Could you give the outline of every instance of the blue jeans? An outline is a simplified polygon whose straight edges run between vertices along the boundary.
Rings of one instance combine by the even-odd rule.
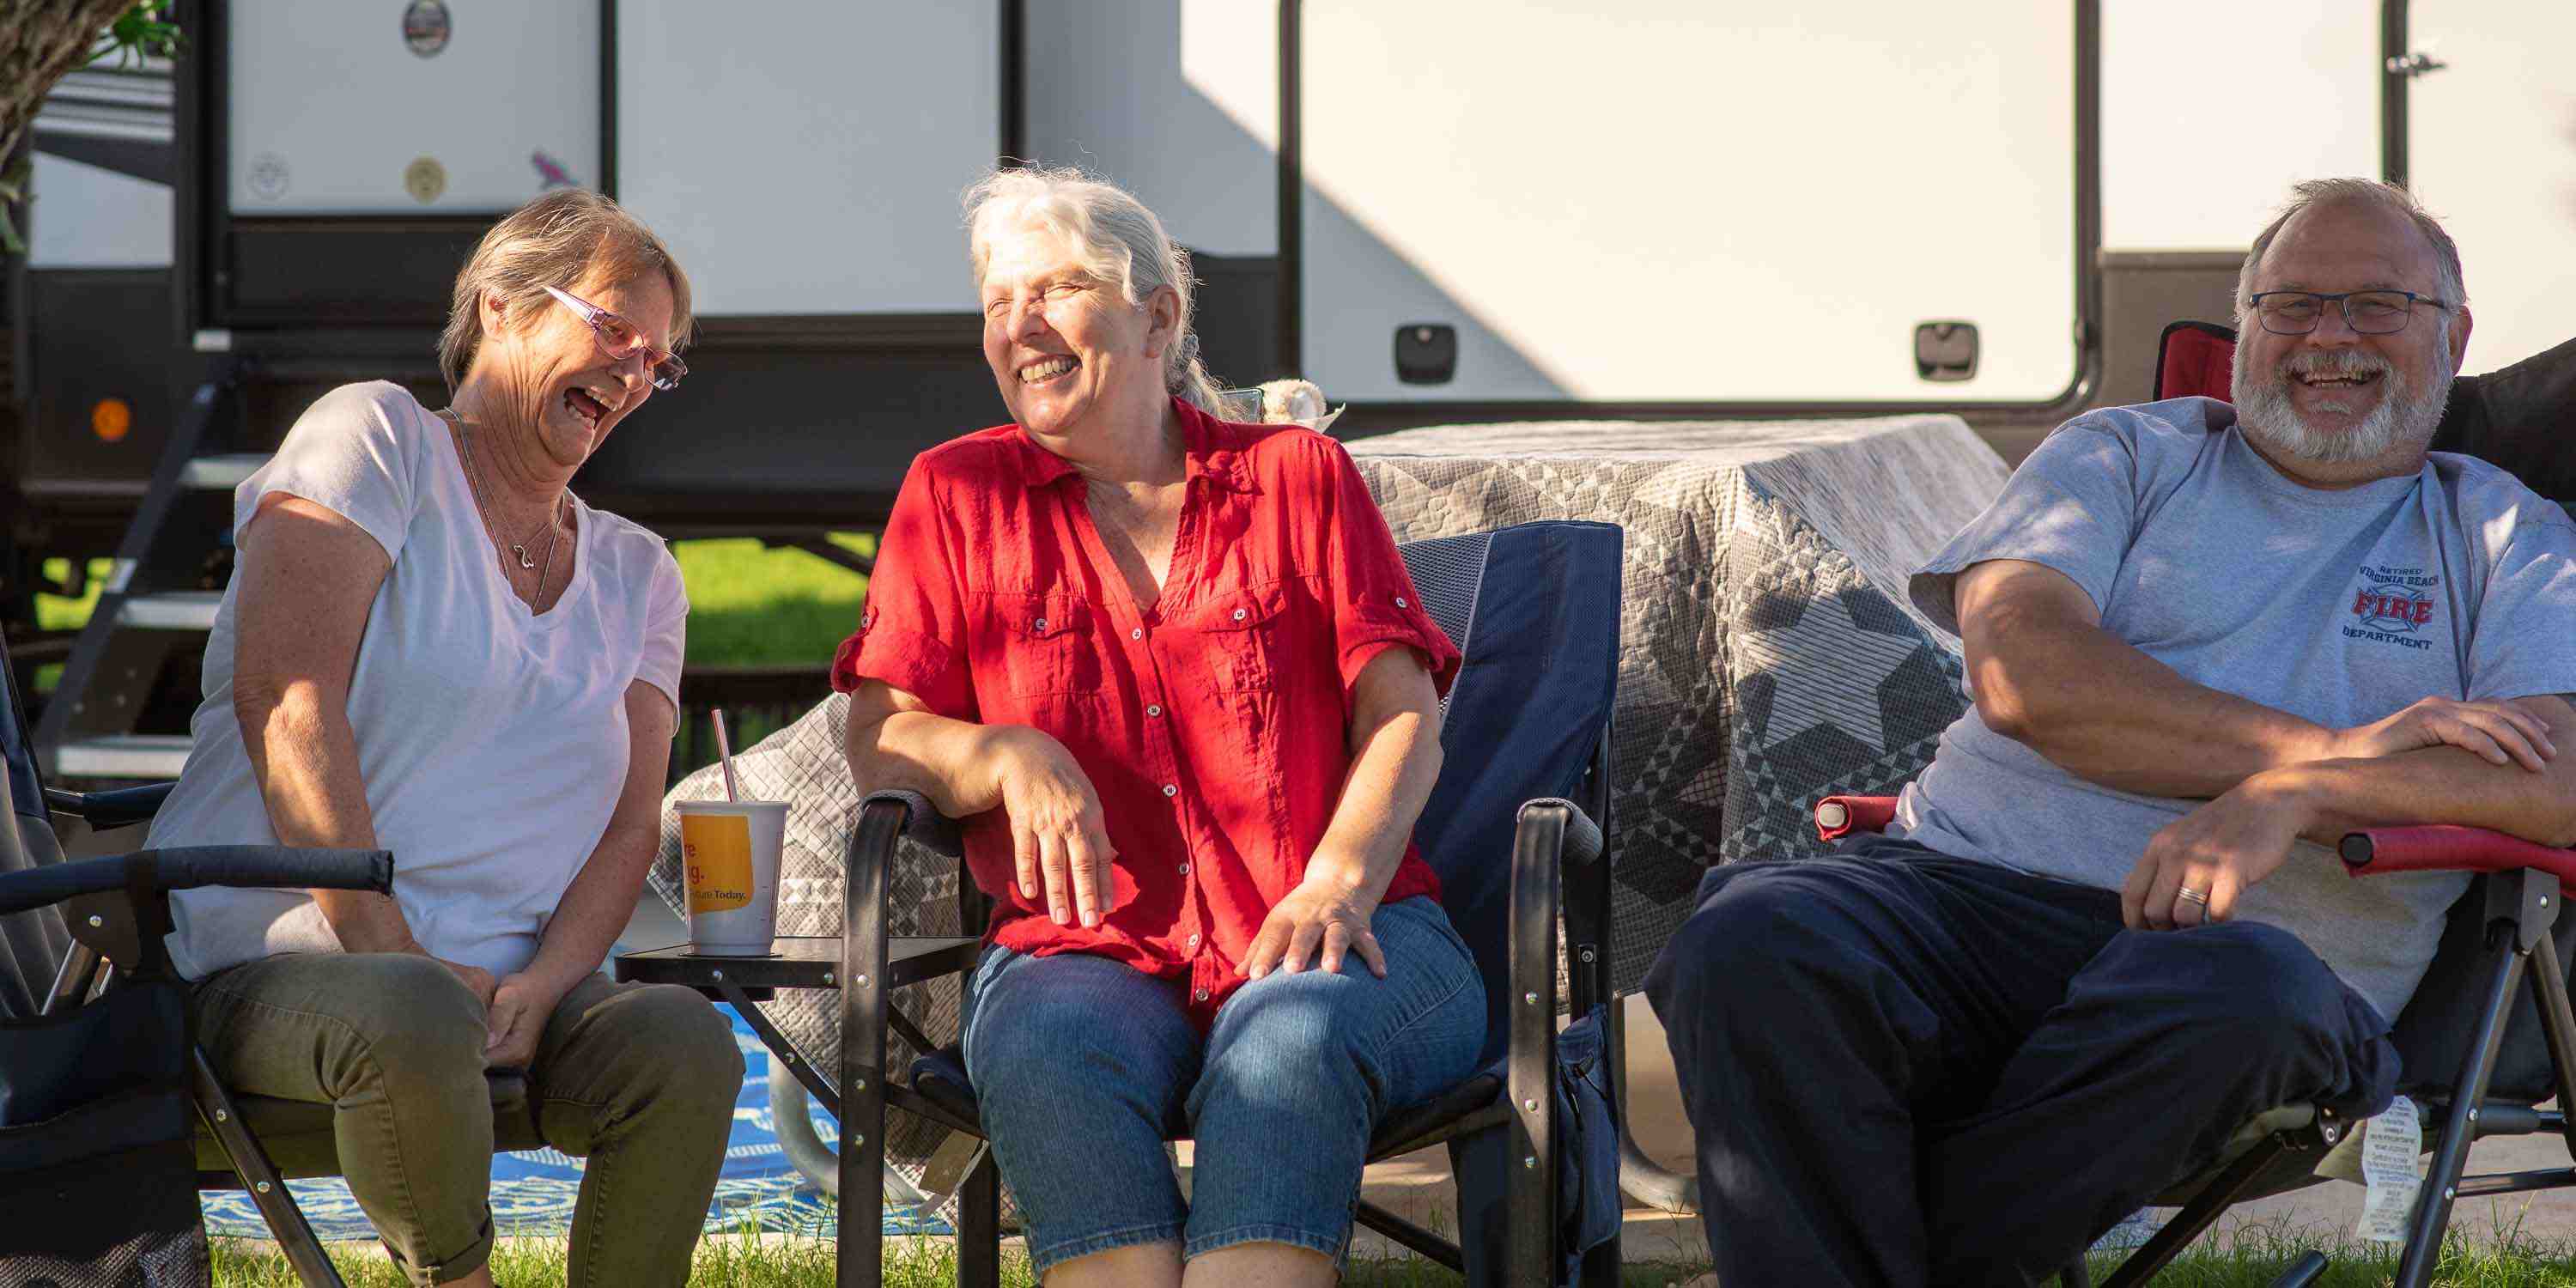
[[[1237,989],[1202,1040],[1184,1011],[1186,980],[1161,980],[1105,958],[1069,953],[1037,958],[988,947],[972,981],[965,1022],[965,1057],[997,1163],[1022,1212],[1034,1269],[1132,1243],[1182,1242],[1184,1258],[1247,1242],[1281,1242],[1339,1258],[1347,1243],[1370,1135],[1385,1112],[1432,1096],[1468,1078],[1484,1040],[1485,1004],[1478,970],[1437,901],[1421,896],[1378,909],[1371,926],[1387,958],[1388,978],[1377,980],[1355,954],[1337,972],[1275,973]],[[1185,1204],[1163,1146],[1174,1129],[1197,1141],[1192,1200]]]

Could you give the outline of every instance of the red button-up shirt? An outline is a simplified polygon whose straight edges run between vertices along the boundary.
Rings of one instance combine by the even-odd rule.
[[[966,822],[966,859],[975,882],[998,902],[988,940],[1030,955],[1089,952],[1189,984],[1192,1014],[1205,1026],[1239,980],[1234,973],[1271,908],[1297,884],[1335,812],[1350,765],[1351,686],[1369,660],[1388,647],[1414,648],[1445,693],[1461,655],[1426,612],[1363,480],[1339,443],[1301,427],[1221,422],[1175,400],[1185,425],[1186,488],[1172,561],[1158,603],[1139,606],[1093,524],[1081,475],[1012,424],[974,433],[920,455],[907,475],[882,540],[859,629],[838,650],[832,680],[841,692],[873,678],[918,697],[932,712],[965,721],[1034,726],[1061,741],[1094,783],[1114,850],[1114,908],[1097,929],[1054,924],[1043,901],[1018,894],[1009,824],[998,809]],[[1384,901],[1438,893],[1437,879],[1410,842]]]

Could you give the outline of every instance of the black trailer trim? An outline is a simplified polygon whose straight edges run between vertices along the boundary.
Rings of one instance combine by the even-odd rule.
[[[2409,77],[2403,66],[2409,51],[2409,0],[2382,0],[2380,18],[2380,45],[2379,104],[2381,177],[2388,183],[2402,187],[2409,185]]]
[[[52,156],[86,164],[145,181],[165,185],[172,182],[176,171],[167,141],[39,128],[32,131],[36,150]]]

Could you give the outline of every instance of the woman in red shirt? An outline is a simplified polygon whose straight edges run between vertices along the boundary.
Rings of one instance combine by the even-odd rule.
[[[1385,523],[1342,447],[1302,427],[1222,422],[1191,332],[1188,260],[1134,197],[1071,171],[1003,171],[969,194],[971,255],[985,311],[984,353],[1016,422],[956,439],[916,459],[890,518],[859,629],[840,649],[833,682],[851,693],[847,752],[860,785],[916,789],[965,824],[968,868],[998,908],[966,1007],[965,1054],[998,1162],[1021,1207],[1036,1268],[1051,1285],[1330,1284],[1347,1243],[1369,1133],[1384,1113],[1465,1079],[1485,1036],[1482,984],[1409,834],[1440,768],[1439,699],[1460,657],[1422,607]],[[1161,1141],[1182,1126],[1197,1140],[1191,1199],[1184,1202]]]

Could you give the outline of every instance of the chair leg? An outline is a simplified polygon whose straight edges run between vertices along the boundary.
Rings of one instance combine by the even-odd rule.
[[[2289,1143],[2285,1135],[2275,1133],[2245,1153],[2223,1171],[2113,1272],[2102,1288],[2134,1288],[2147,1282],[2214,1222]]]
[[[98,953],[87,945],[75,941],[60,966],[54,981],[41,1005],[40,1014],[50,1016],[62,1013],[85,998],[94,988],[103,963]]]
[[[2318,1280],[2329,1267],[2329,1260],[2324,1254],[2311,1250],[2305,1254],[2273,1281],[2271,1288],[2307,1288]]]
[[[241,1118],[239,1109],[214,1075],[202,1051],[191,1048],[192,1097],[198,1111],[250,1193],[251,1199],[305,1288],[345,1288],[345,1284],[279,1174]]]
[[[1355,1206],[1354,1217],[1356,1224],[1372,1230],[1453,1272],[1464,1274],[1465,1268],[1462,1249],[1442,1238],[1435,1232],[1390,1212],[1376,1204],[1363,1200]]]
[[[959,1191],[957,1229],[957,1281],[959,1288],[1000,1288],[999,1172],[989,1149],[965,1179]]]
[[[883,1203],[887,997],[888,927],[885,917],[891,861],[906,816],[902,806],[878,803],[865,806],[847,850],[841,992],[841,1072],[840,1211],[837,1288],[883,1288]]]
[[[2474,1133],[2468,1116],[2483,1103],[2522,972],[2533,963],[2527,946],[2517,947],[2515,926],[2511,921],[2495,920],[2488,923],[2487,944],[2491,962],[2488,986],[2479,1026],[2461,1070],[2451,1088],[2451,1100],[2433,1160],[2417,1198],[2394,1288],[2425,1288],[2439,1258],[2457,1184],[2463,1172]]]

